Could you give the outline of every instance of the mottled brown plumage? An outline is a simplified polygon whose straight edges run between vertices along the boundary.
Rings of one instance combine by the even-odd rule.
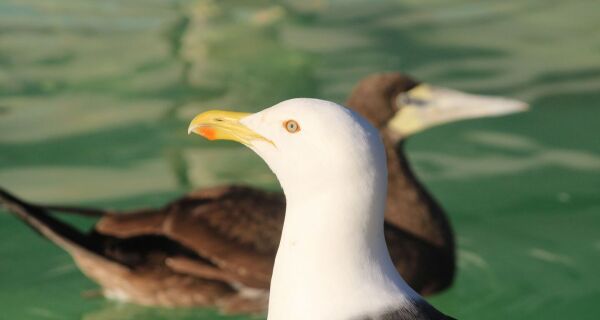
[[[106,296],[146,305],[177,306],[217,306],[226,312],[260,312],[265,310],[272,268],[279,241],[285,210],[285,200],[283,195],[240,186],[228,186],[211,188],[193,192],[159,209],[148,209],[130,212],[111,212],[93,209],[51,206],[40,206],[26,203],[0,189],[0,201],[39,232],[70,253],[83,272],[101,285]],[[357,86],[348,102],[348,106],[363,114],[379,128],[388,151],[389,182],[385,234],[392,259],[405,280],[416,290],[425,294],[436,292],[450,286],[454,273],[454,245],[451,230],[444,213],[414,177],[404,155],[399,138],[389,133],[386,124],[397,111],[395,96],[417,85],[415,81],[395,73],[371,76]],[[100,217],[92,232],[83,233],[58,220],[52,215],[52,211],[84,214]]]

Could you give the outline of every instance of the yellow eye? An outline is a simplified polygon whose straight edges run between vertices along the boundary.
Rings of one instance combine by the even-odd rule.
[[[294,120],[288,120],[284,122],[284,126],[287,131],[291,133],[295,133],[299,131],[300,131],[300,127],[298,123]]]

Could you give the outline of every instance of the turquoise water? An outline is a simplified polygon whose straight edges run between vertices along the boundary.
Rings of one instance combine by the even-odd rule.
[[[256,155],[233,143],[209,143],[186,135],[187,122],[201,110],[218,107],[252,111],[290,97],[311,96],[343,102],[354,84],[362,77],[377,71],[401,70],[428,82],[476,93],[511,96],[531,103],[532,111],[508,117],[467,121],[437,127],[414,136],[406,146],[417,173],[444,206],[452,220],[458,240],[459,272],[453,288],[429,300],[444,311],[461,319],[598,319],[600,315],[600,158],[599,128],[600,70],[599,3],[591,1],[447,2],[292,1],[288,2],[260,1],[250,5],[243,1],[50,1],[0,0],[0,184],[26,198],[46,202],[94,205],[120,209],[159,205],[192,188],[232,182],[241,182],[277,190],[275,178]],[[172,310],[138,307],[81,295],[97,288],[76,269],[68,255],[51,245],[10,216],[0,214],[0,319],[230,319],[210,310]],[[84,218],[74,222],[89,225]]]

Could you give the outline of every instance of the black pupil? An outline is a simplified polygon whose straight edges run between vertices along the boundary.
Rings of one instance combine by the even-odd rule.
[[[289,122],[288,125],[288,129],[294,131],[296,128],[296,124],[293,122]]]

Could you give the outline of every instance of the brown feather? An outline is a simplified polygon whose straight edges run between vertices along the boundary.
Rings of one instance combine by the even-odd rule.
[[[130,301],[144,305],[177,306],[217,306],[225,312],[260,312],[265,311],[271,274],[284,219],[285,199],[283,195],[240,186],[223,186],[195,191],[159,209],[146,209],[129,212],[119,212],[59,206],[39,206],[28,204],[0,189],[0,199],[9,209],[56,244],[69,252],[82,271],[101,285],[107,297],[126,297]],[[454,244],[450,226],[442,210],[414,177],[400,147],[395,149],[396,142],[386,133],[385,124],[395,112],[394,99],[397,94],[413,87],[416,82],[399,74],[385,74],[370,77],[358,84],[347,104],[364,115],[379,127],[388,152],[389,182],[385,229],[385,234],[392,259],[405,280],[416,290],[425,294],[437,292],[450,285],[454,275]],[[49,215],[51,210],[101,217],[90,233],[82,233]]]

